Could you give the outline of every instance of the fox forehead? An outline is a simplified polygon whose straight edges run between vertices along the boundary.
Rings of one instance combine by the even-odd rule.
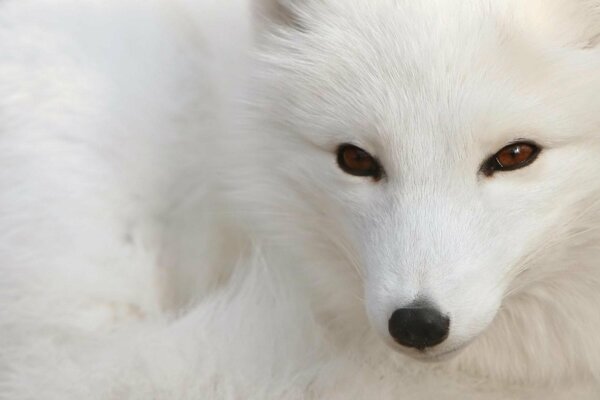
[[[547,128],[531,117],[538,105],[530,100],[547,92],[559,93],[559,85],[565,86],[567,72],[548,50],[551,45],[529,35],[523,24],[525,11],[508,7],[510,1],[444,1],[426,0],[421,2],[382,0],[376,2],[327,0],[323,2],[307,2],[301,14],[302,29],[292,28],[275,37],[270,60],[283,78],[275,84],[278,107],[287,107],[277,118],[287,118],[294,124],[306,124],[297,131],[330,146],[355,139],[370,150],[385,154],[382,143],[391,148],[413,148],[416,154],[425,154],[434,144],[451,149],[447,156],[462,160],[469,153],[480,154],[494,150],[525,133],[532,139]],[[547,112],[553,102],[546,101],[538,112]]]

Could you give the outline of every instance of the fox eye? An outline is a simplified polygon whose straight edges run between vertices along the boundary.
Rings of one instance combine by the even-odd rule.
[[[520,169],[530,165],[536,160],[541,151],[540,147],[534,143],[530,142],[517,142],[506,146],[499,151],[483,164],[482,171],[486,176],[490,176],[499,171],[510,171]]]
[[[356,146],[349,144],[343,144],[338,147],[337,154],[337,160],[338,164],[343,171],[351,175],[365,177],[371,177],[376,181],[380,180],[383,175],[383,169],[377,160],[366,151]]]

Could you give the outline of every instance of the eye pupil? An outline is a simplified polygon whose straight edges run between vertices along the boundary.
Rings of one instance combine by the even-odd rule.
[[[484,164],[483,171],[488,176],[497,171],[510,171],[526,167],[527,166],[534,162],[541,151],[540,147],[533,143],[527,142],[521,142],[506,146],[498,152],[488,161]]]
[[[497,156],[497,160],[501,167],[506,168],[513,167],[525,162],[530,158],[534,151],[532,146],[526,145],[517,144],[505,148],[499,152]]]
[[[364,168],[369,166],[371,161],[369,155],[363,151],[358,149],[349,149],[344,152],[344,157],[346,164]]]
[[[382,172],[382,168],[376,159],[364,150],[356,146],[348,144],[339,146],[338,151],[338,163],[341,169],[350,175],[366,177],[370,176],[377,180],[381,179]]]

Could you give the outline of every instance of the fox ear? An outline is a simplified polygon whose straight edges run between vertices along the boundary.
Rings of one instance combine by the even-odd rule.
[[[570,3],[578,8],[575,10],[565,10],[565,15],[571,15],[577,17],[573,19],[573,28],[578,32],[575,39],[577,44],[584,49],[596,49],[600,47],[600,0],[569,0]]]
[[[556,41],[564,46],[588,49],[600,49],[600,0],[528,0],[522,2],[524,9],[527,14],[527,25],[545,37]]]
[[[600,48],[600,0],[583,0],[587,7],[586,11],[588,18],[587,28],[585,31],[586,38],[584,48],[589,49],[596,48]]]
[[[254,17],[254,18],[260,28],[274,24],[282,26],[289,26],[300,27],[300,24],[297,12],[298,3],[306,0],[252,0]]]

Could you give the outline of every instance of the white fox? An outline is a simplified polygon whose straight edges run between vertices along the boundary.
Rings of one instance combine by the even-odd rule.
[[[600,6],[599,0],[199,0],[16,0],[0,2],[0,394],[1,400],[135,399],[596,399],[600,397]]]

